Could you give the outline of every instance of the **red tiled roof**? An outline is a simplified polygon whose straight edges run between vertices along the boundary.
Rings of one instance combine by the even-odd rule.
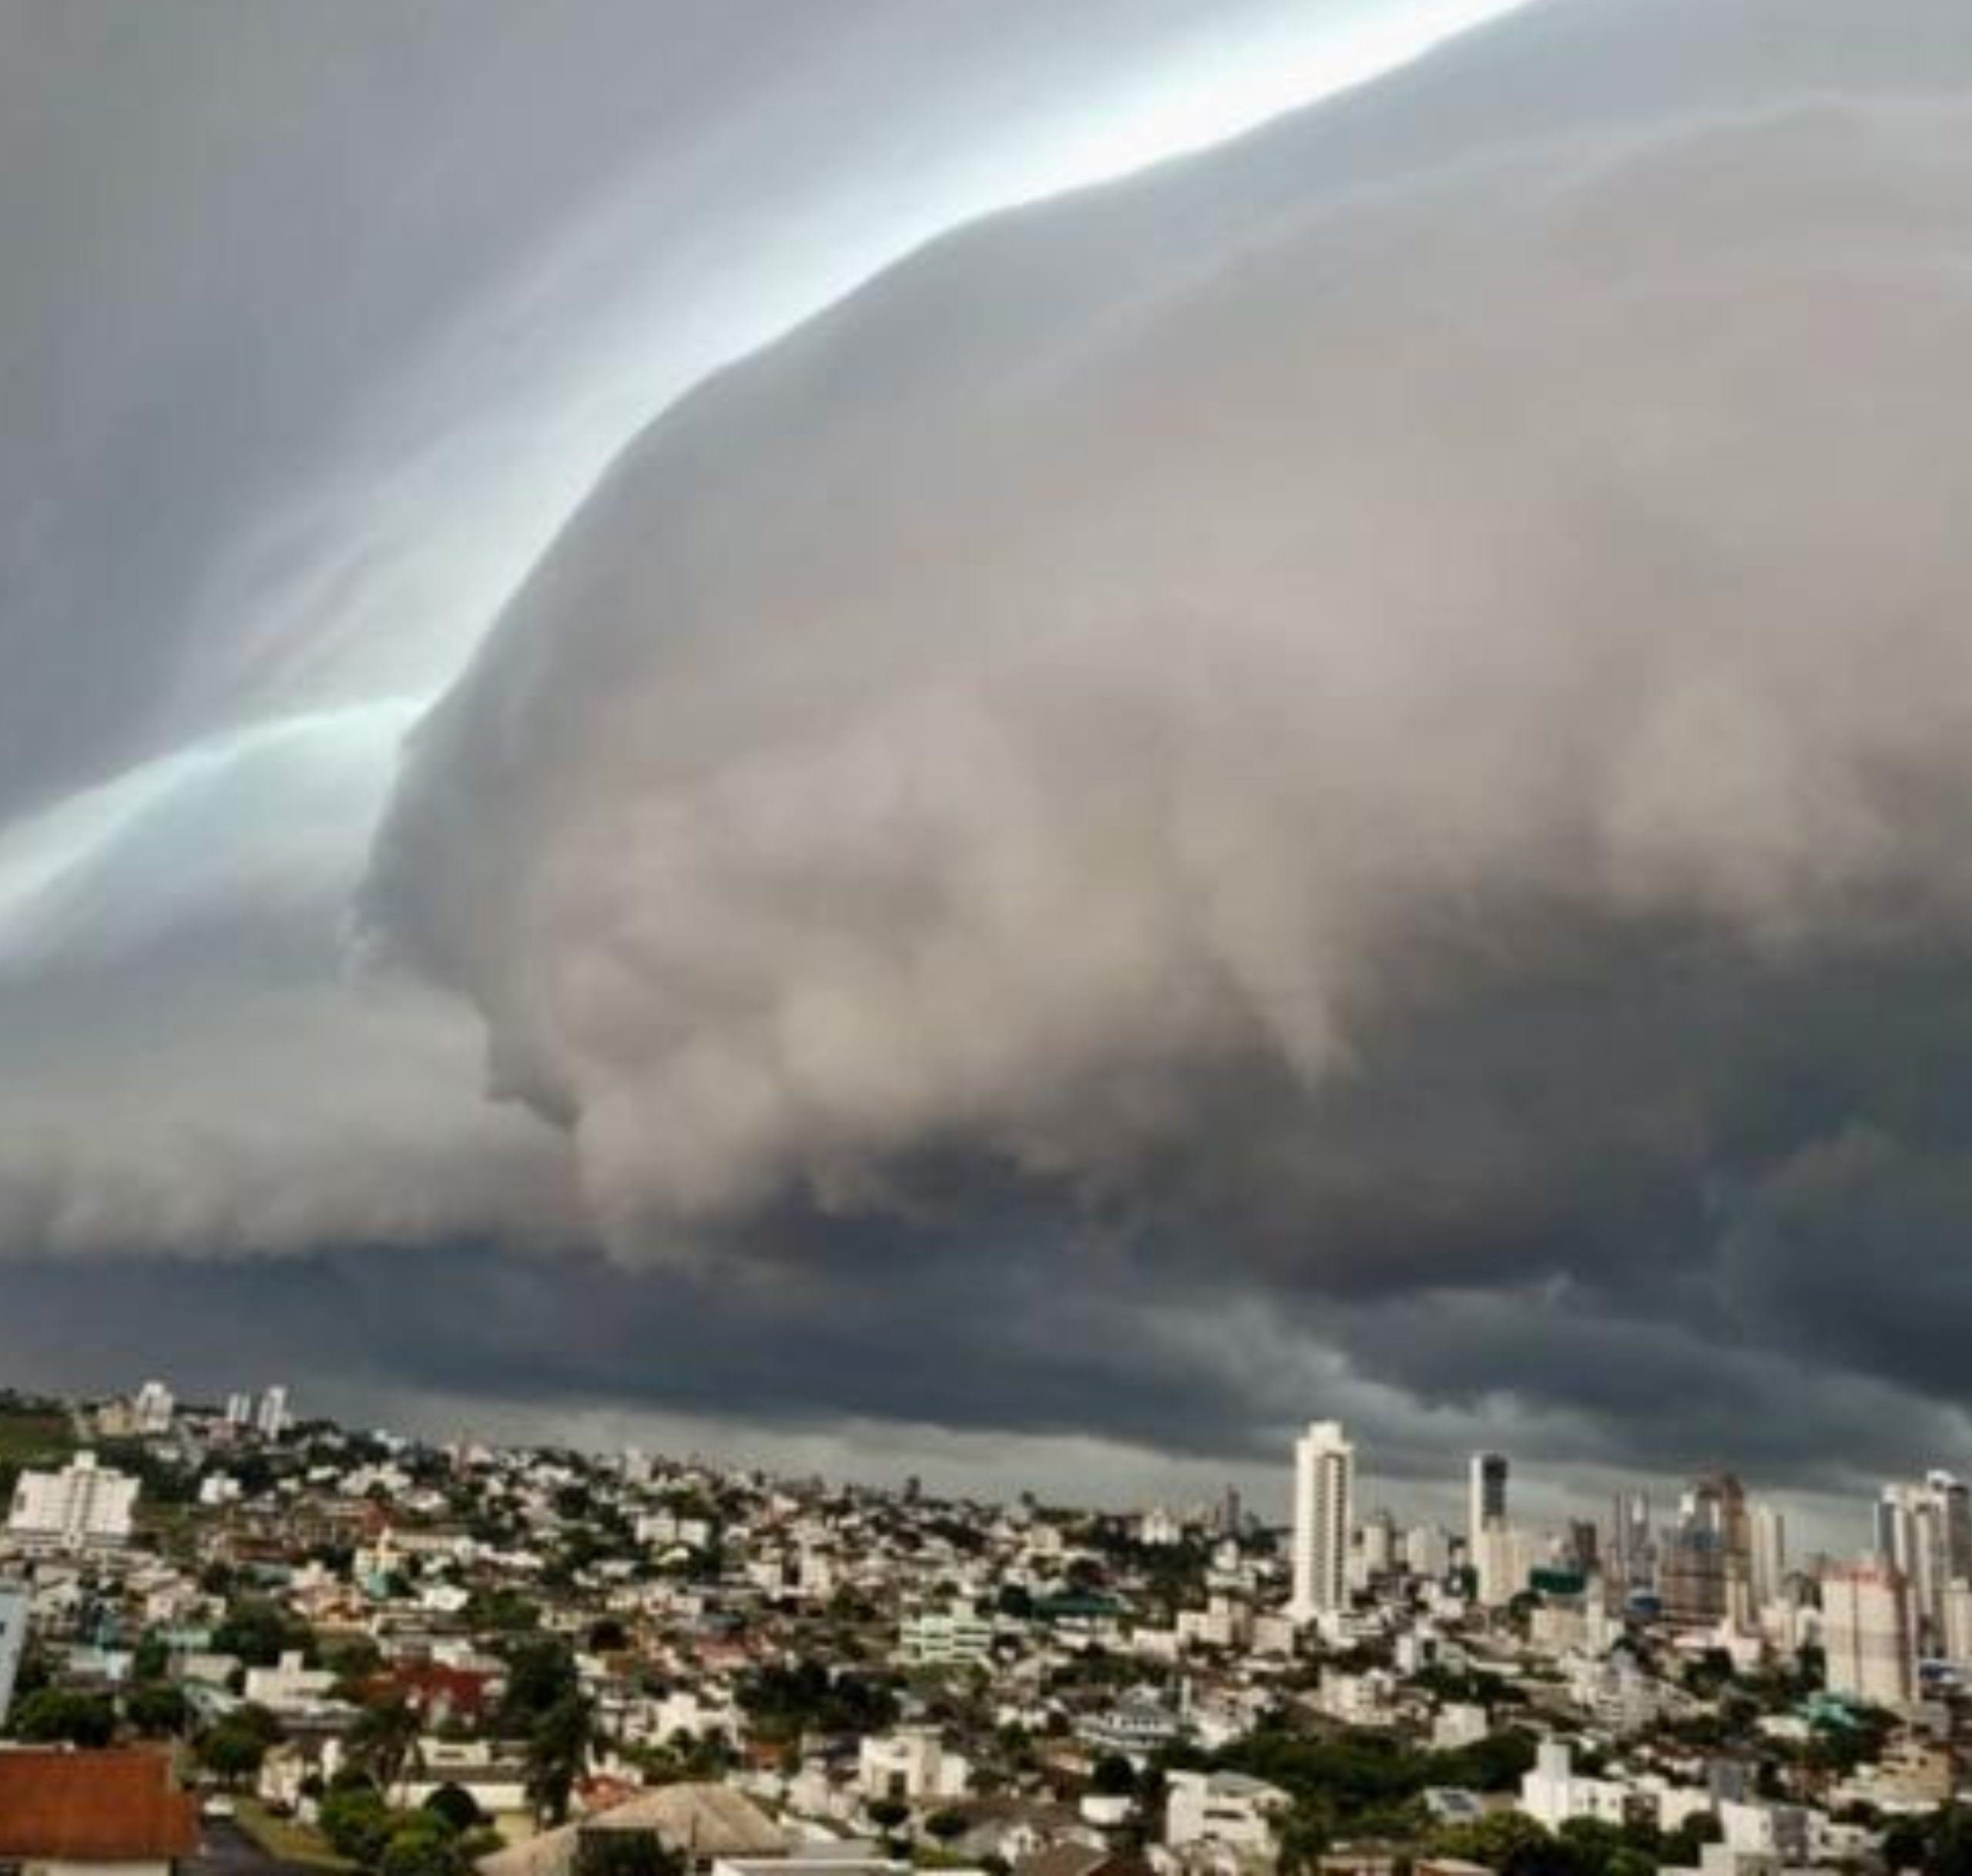
[[[155,1861],[189,1856],[197,1850],[200,1837],[196,1799],[173,1787],[169,1761],[160,1754],[138,1751],[0,1750],[0,1858],[41,1858],[89,1861]]]
[[[374,1677],[369,1684],[374,1692],[399,1693],[421,1713],[437,1705],[448,1705],[455,1714],[469,1718],[481,1715],[488,1704],[491,1677],[485,1673],[429,1663],[405,1663]]]

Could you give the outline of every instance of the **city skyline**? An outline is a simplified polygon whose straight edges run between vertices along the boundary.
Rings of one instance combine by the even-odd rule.
[[[1505,1503],[1501,1523],[1528,1539],[1564,1542],[1575,1526],[1594,1525],[1606,1544],[1600,1566],[1612,1580],[1622,1580],[1624,1509],[1640,1505],[1646,1516],[1638,1532],[1646,1549],[1692,1511],[1692,1492],[1724,1478],[1742,1492],[1743,1544],[1750,1586],[1771,1589],[1776,1578],[1761,1561],[1778,1551],[1790,1569],[1880,1556],[1904,1569],[1915,1593],[1922,1581],[1939,1620],[1938,1593],[1972,1558],[1964,1519],[1972,1485],[1945,1466],[1910,1465],[1843,1492],[1807,1496],[1763,1488],[1715,1460],[1661,1475],[1589,1481],[1551,1476],[1496,1450],[1473,1451],[1448,1475],[1394,1476],[1379,1468],[1375,1449],[1360,1453],[1340,1422],[1310,1422],[1293,1441],[1290,1452],[1232,1472],[1202,1460],[1187,1468],[1145,1455],[1140,1473],[1109,1472],[1107,1491],[1082,1489],[1079,1470],[1057,1479],[1023,1467],[1018,1455],[992,1476],[932,1452],[905,1454],[906,1466],[813,1445],[735,1442],[715,1422],[706,1439],[670,1439],[658,1422],[557,1415],[536,1427],[475,1423],[468,1419],[424,1425],[370,1411],[349,1420],[330,1399],[310,1398],[299,1412],[284,1382],[220,1389],[209,1400],[155,1376],[133,1388],[112,1386],[70,1399],[101,1402],[112,1426],[139,1435],[168,1429],[178,1412],[213,1414],[262,1437],[315,1415],[440,1446],[565,1446],[599,1459],[626,1450],[662,1453],[686,1462],[833,1480],[847,1486],[1009,1504],[1024,1499],[1130,1516],[1169,1512],[1208,1525],[1230,1503],[1293,1543],[1304,1459],[1338,1440],[1348,1476],[1340,1516],[1357,1530],[1370,1517],[1394,1517],[1400,1530],[1418,1522],[1438,1530],[1473,1560],[1475,1505]],[[1900,1525],[1890,1510],[1912,1501],[1946,1502],[1957,1506],[1942,1565],[1920,1564],[1907,1511]],[[1481,1469],[1511,1482],[1502,1493],[1477,1493]]]
[[[0,1876],[1972,1876],[1972,0],[0,0]]]

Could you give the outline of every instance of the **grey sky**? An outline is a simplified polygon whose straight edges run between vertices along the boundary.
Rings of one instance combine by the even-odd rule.
[[[1972,26],[1948,0],[1893,0],[1865,25],[1842,0],[1551,0],[1240,142],[1058,203],[1038,199],[1330,89],[1488,9],[1478,5],[970,4],[125,7],[0,1],[0,1251],[19,1261],[0,1362],[100,1383],[119,1365],[219,1368],[239,1334],[310,1382],[459,1412],[646,1417],[869,1455],[952,1453],[1000,1433],[1038,1469],[1255,1467],[1298,1418],[1340,1412],[1394,1479],[1428,1481],[1482,1439],[1582,1486],[1726,1458],[1803,1494],[1966,1455],[1957,1238],[1966,1220],[1967,678],[1959,184],[1972,127]]]

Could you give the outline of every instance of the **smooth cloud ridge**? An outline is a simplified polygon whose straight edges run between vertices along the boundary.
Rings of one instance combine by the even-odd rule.
[[[860,1450],[879,1442],[1255,1467],[1311,1412],[1349,1418],[1385,1476],[1429,1479],[1478,1442],[1586,1479],[1726,1458],[1803,1489],[1846,1490],[1863,1469],[1964,1460],[1972,977],[1960,812],[1972,776],[1963,509],[1972,26],[1951,1],[1548,0],[1375,85],[1162,170],[963,227],[837,300],[926,236],[1364,72],[1493,5],[1107,0],[1071,9],[868,0],[846,37],[789,4],[220,9],[202,27],[86,2],[10,22],[0,78],[0,1225],[10,1372],[113,1385],[136,1366],[232,1372],[242,1339],[322,1401],[491,1402],[532,1419],[642,1413]],[[470,10],[482,54],[437,97]],[[612,452],[655,416],[538,560]],[[425,712],[532,564],[464,675]]]
[[[1320,115],[1150,179],[953,238],[660,422],[615,467],[418,742],[369,896],[381,925],[488,1016],[500,1085],[574,1124],[602,1208],[687,1220],[767,1202],[792,1183],[830,1202],[879,1193],[897,1162],[954,1147],[1097,1187],[1201,1132],[1196,1094],[1225,1077],[1276,1076],[1293,1100],[1374,1070],[1377,1033],[1442,995],[1447,953],[1497,974],[1573,926],[1683,933],[1756,977],[1958,926],[1966,884],[1950,820],[1967,777],[1972,698],[1960,620],[1968,570],[1946,487],[1972,441],[1954,400],[1938,396],[1967,326],[1955,187],[1972,123],[1936,66],[1836,102],[1792,93],[1783,66],[1729,117],[1680,96],[1681,65],[1627,84],[1594,130],[1528,112],[1483,142],[1434,150],[1425,110],[1411,111],[1412,160],[1351,169],[1363,124]],[[1542,43],[1537,25],[1494,35],[1462,62],[1474,85]],[[1655,12],[1606,8],[1608,65]]]
[[[345,953],[344,927],[404,730],[456,673],[488,621],[621,442],[711,369],[774,337],[951,222],[1222,131],[1387,62],[1505,0],[1229,1],[1206,18],[1191,0],[862,0],[826,18],[800,0],[589,0],[548,13],[523,0],[118,5],[116,0],[29,0],[0,23],[0,1257],[300,1253],[324,1244],[587,1240],[558,1134],[479,1100],[476,1025],[452,999],[371,977]]]
[[[1728,1375],[1771,1401],[1824,1369],[1863,1400],[1909,1389],[1962,1430],[1962,1386],[1907,1338],[1904,1298],[1852,1311],[1884,1234],[1915,1221],[1903,1259],[1933,1265],[1967,1164],[1960,1057],[1933,1040],[1960,1026],[1971,903],[1957,823],[1972,779],[1971,568],[1951,494],[1972,467],[1972,423],[1951,395],[1972,320],[1959,184],[1972,152],[1972,24],[1933,0],[1899,5],[1897,35],[1841,5],[1585,2],[1525,13],[1366,93],[1145,177],[953,235],[671,412],[624,454],[416,740],[366,887],[366,915],[400,956],[470,997],[488,1023],[493,1086],[568,1128],[587,1204],[622,1259],[827,1273],[860,1221],[943,1271],[951,1220],[1003,1214],[1051,1245],[1062,1284],[1126,1254],[1152,1281],[1281,1300],[1312,1345],[1347,1348],[1424,1402],[1562,1414],[1577,1449],[1690,1450],[1694,1429],[1581,1350],[1636,1350],[1638,1374],[1715,1402]],[[1375,1326],[1394,1305],[1457,1331],[1422,1365]]]

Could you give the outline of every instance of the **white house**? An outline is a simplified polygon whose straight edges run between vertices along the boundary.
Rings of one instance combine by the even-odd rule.
[[[300,1652],[283,1653],[275,1667],[249,1668],[244,1678],[244,1699],[277,1714],[297,1714],[317,1708],[328,1700],[337,1677],[332,1671],[306,1669]]]
[[[1619,1824],[1624,1820],[1627,1787],[1618,1781],[1582,1777],[1573,1772],[1571,1748],[1564,1740],[1544,1740],[1538,1748],[1535,1767],[1523,1776],[1519,1808],[1524,1814],[1553,1830],[1573,1818],[1588,1817]]]
[[[910,1801],[959,1797],[965,1794],[971,1766],[963,1757],[945,1749],[935,1730],[907,1728],[888,1735],[864,1737],[859,1748],[857,1784],[866,1799],[900,1799]]]
[[[1287,1793],[1266,1782],[1232,1772],[1174,1770],[1168,1774],[1165,1843],[1175,1851],[1199,1846],[1216,1846],[1243,1855],[1270,1858],[1276,1851],[1275,1821],[1290,1803]]]
[[[990,1662],[994,1630],[992,1620],[970,1603],[960,1602],[942,1610],[922,1612],[905,1616],[900,1626],[899,1658],[904,1663],[914,1666],[984,1665]]]
[[[4,1730],[20,1664],[25,1652],[32,1602],[30,1593],[24,1585],[0,1583],[0,1733]]]
[[[404,1809],[415,1809],[424,1804],[437,1791],[449,1784],[465,1790],[497,1827],[519,1827],[533,1815],[525,1763],[516,1754],[508,1755],[488,1741],[427,1740],[422,1742],[417,1758],[391,1795],[394,1802]]]

